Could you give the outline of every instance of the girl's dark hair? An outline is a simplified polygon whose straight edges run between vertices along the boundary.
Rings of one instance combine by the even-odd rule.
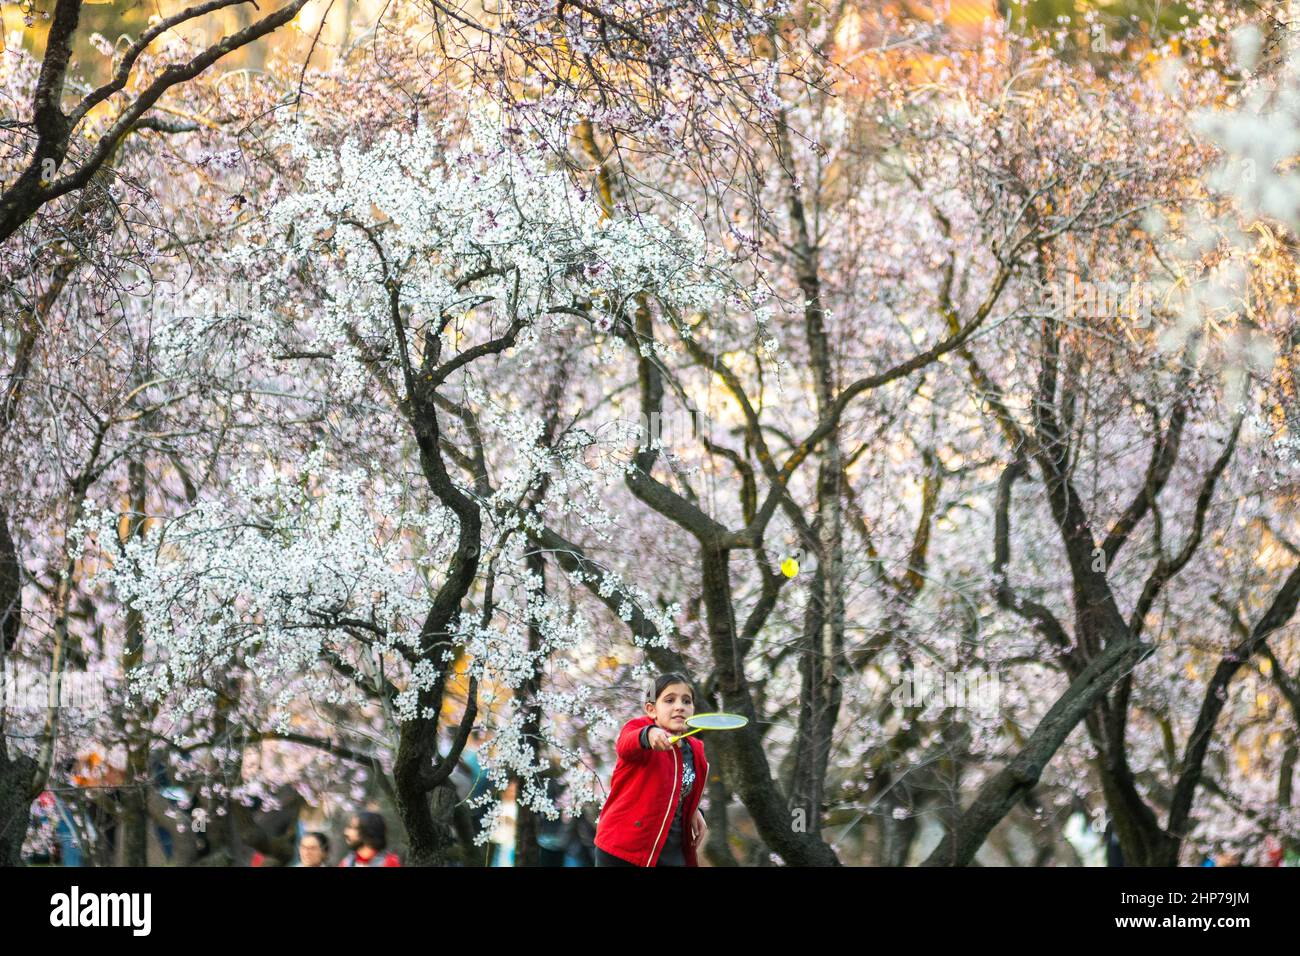
[[[323,852],[328,855],[330,849],[328,836],[325,833],[317,831],[308,831],[303,834],[303,838],[311,837],[317,840]]]
[[[386,826],[383,816],[371,811],[363,811],[356,814],[358,822],[357,828],[363,844],[377,851],[382,851],[386,849]]]
[[[660,675],[646,685],[646,701],[654,704],[667,686],[676,683],[685,683],[694,697],[695,691],[692,683],[686,675],[678,672],[668,672]]]

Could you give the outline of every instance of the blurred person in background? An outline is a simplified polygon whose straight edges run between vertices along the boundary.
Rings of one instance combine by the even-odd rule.
[[[340,867],[396,867],[401,865],[397,855],[387,850],[387,833],[384,818],[376,812],[366,810],[353,815],[344,831],[345,840],[350,851],[339,864]]]
[[[326,867],[329,851],[329,839],[324,833],[317,831],[307,831],[300,839],[298,849],[299,861],[292,866],[303,867]]]

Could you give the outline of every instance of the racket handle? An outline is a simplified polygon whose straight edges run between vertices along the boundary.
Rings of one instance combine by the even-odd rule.
[[[670,743],[675,743],[679,740],[692,735],[703,729],[704,728],[696,728],[683,734],[670,737]]]

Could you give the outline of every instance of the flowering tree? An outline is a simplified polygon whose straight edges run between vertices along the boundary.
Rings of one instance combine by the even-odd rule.
[[[129,231],[128,219],[114,220],[124,209],[123,179],[114,180],[113,169],[133,134],[146,130],[168,133],[193,128],[193,124],[166,119],[152,112],[169,94],[195,79],[229,53],[255,42],[292,20],[307,0],[296,0],[209,46],[195,50],[177,42],[172,31],[244,0],[216,0],[187,7],[166,18],[155,18],[141,35],[118,50],[101,38],[96,40],[113,55],[111,78],[70,103],[68,94],[76,85],[69,69],[82,10],[82,0],[59,0],[54,5],[41,60],[36,64],[19,49],[4,52],[5,99],[15,108],[0,124],[0,279],[5,297],[16,299],[19,332],[11,363],[7,363],[0,440],[13,443],[22,404],[30,401],[31,379],[42,371],[37,358],[50,346],[44,340],[58,299],[81,269],[103,266],[101,239]],[[0,739],[0,785],[7,819],[37,795],[48,775],[57,727],[55,708],[51,708],[35,765],[23,754],[10,755]],[[23,618],[21,560],[9,510],[0,507],[0,625],[6,654],[16,646]],[[99,438],[71,475],[69,499],[74,517],[80,498],[116,457],[103,451],[102,440],[121,421],[111,409],[105,418],[95,415]],[[0,858],[13,863],[22,834],[7,825]],[[56,688],[64,654],[60,624],[50,651]],[[64,621],[71,588],[63,574],[56,619]],[[166,53],[184,53],[184,59],[168,62]]]
[[[1181,676],[1198,676],[1203,640],[1188,640],[1224,596],[1211,582],[1231,565],[1232,522],[1243,497],[1270,493],[1248,479],[1260,466],[1237,454],[1243,420],[1265,393],[1247,387],[1260,373],[1259,344],[1230,326],[1238,315],[1186,293],[1185,275],[1158,281],[1158,314],[1174,320],[1156,340],[1131,308],[1123,339],[1110,340],[1079,326],[1059,307],[1041,319],[1039,346],[1024,341],[1008,375],[993,374],[974,348],[963,350],[973,388],[1001,431],[1013,460],[1000,478],[994,542],[993,584],[999,605],[1033,625],[1073,682],[1009,766],[987,784],[927,861],[934,864],[968,861],[994,821],[1038,781],[1039,759],[1064,743],[1070,717],[1085,716],[1093,761],[1126,861],[1138,865],[1173,865],[1178,862],[1228,684],[1241,665],[1292,619],[1300,589],[1300,574],[1294,569],[1270,579],[1272,594],[1249,597],[1257,617],[1209,646],[1224,655],[1201,692],[1189,692]],[[1043,492],[1068,562],[1061,575],[1070,601],[1043,600],[1044,554],[1031,545],[1038,581],[1013,585],[1012,489],[1032,465],[1042,473]],[[1084,247],[1070,242],[1038,251],[1043,281],[1105,283],[1115,274],[1131,277],[1137,265],[1127,228],[1109,246],[1105,223]],[[1194,176],[1206,161],[1187,151],[1183,175],[1153,180],[1148,187],[1172,217],[1170,227],[1148,239],[1157,256],[1149,267],[1163,266],[1186,236],[1182,216],[1200,196]],[[1174,90],[1188,116],[1204,94],[1194,77]],[[1264,291],[1274,264],[1252,268],[1254,291],[1277,303],[1279,290]],[[1135,707],[1144,730],[1130,745],[1125,734]],[[1246,554],[1259,554],[1258,527],[1237,548]],[[1077,216],[1078,202],[1051,202],[1050,212]],[[1197,577],[1171,600],[1166,595],[1184,574]],[[1186,728],[1184,753],[1176,756],[1174,735]],[[1267,449],[1250,449],[1254,462],[1270,457]],[[1217,334],[1201,326],[1207,316],[1216,317]],[[1261,736],[1279,732],[1277,720],[1269,720]],[[1131,544],[1140,550],[1124,561],[1118,555]],[[1087,150],[1094,155],[1099,138],[1090,134]],[[1144,773],[1158,755],[1165,767]],[[1073,614],[1073,628],[1063,624],[1062,611]],[[1051,137],[1068,149],[1068,134]],[[1168,813],[1161,825],[1153,805]],[[1123,478],[1140,480],[1125,491]]]
[[[584,633],[522,573],[522,527],[565,499],[561,483],[542,476],[573,471],[576,481],[590,481],[576,447],[539,448],[533,422],[500,406],[505,399],[479,384],[479,367],[507,350],[527,351],[578,322],[591,329],[626,322],[629,305],[648,293],[678,310],[708,307],[729,292],[701,235],[671,230],[650,219],[609,220],[520,138],[479,116],[466,139],[449,145],[430,125],[388,134],[369,144],[324,142],[301,126],[285,126],[284,146],[301,167],[301,186],[250,227],[232,259],[268,289],[295,283],[301,294],[258,315],[250,348],[266,373],[280,354],[324,360],[320,383],[344,409],[387,408],[364,428],[366,444],[402,450],[362,471],[334,475],[324,464],[339,452],[321,446],[294,475],[235,479],[224,493],[129,544],[106,573],[118,594],[142,614],[146,638],[160,653],[138,682],[148,701],[176,691],[184,709],[211,703],[214,691],[195,682],[199,674],[238,661],[263,689],[318,671],[274,698],[282,704],[295,694],[360,705],[372,694],[401,724],[392,768],[397,801],[416,861],[439,861],[446,849],[448,820],[430,813],[428,794],[446,783],[477,716],[477,685],[490,680],[497,692],[517,686],[550,652],[572,646]],[[449,472],[442,417],[471,402],[499,408],[477,427],[502,429],[517,455],[497,488],[462,487]],[[469,655],[468,698],[450,755],[439,756],[437,728],[457,648]],[[510,767],[526,778],[538,769],[505,723],[492,739],[498,776]],[[167,348],[186,354],[205,330],[179,325],[166,334]],[[530,655],[512,622],[540,621],[545,643]],[[275,729],[288,733],[288,712],[281,709]],[[336,680],[347,680],[352,697],[340,698]],[[671,625],[655,610],[651,617],[665,634]]]
[[[1196,52],[1176,79],[1160,70],[1169,48],[1109,48],[1098,65],[1083,54],[1088,23],[1020,36],[998,23],[964,36],[875,5],[694,8],[512,3],[491,16],[448,4],[393,8],[379,30],[316,71],[282,58],[238,94],[216,77],[185,84],[186,128],[136,128],[113,155],[114,193],[84,190],[47,203],[3,248],[28,329],[11,358],[18,398],[6,442],[33,475],[8,553],[40,555],[45,573],[0,563],[25,610],[12,659],[40,662],[56,646],[133,691],[124,711],[70,729],[121,749],[133,782],[165,763],[196,799],[183,818],[238,858],[241,844],[283,859],[289,848],[265,829],[306,800],[362,800],[374,786],[398,809],[414,862],[444,863],[471,835],[451,780],[460,756],[475,746],[496,791],[517,785],[520,861],[533,858],[540,818],[598,801],[611,730],[649,667],[686,671],[697,684],[699,708],[746,713],[747,728],[710,739],[709,860],[734,865],[732,836],[752,833],[750,862],[960,864],[1004,850],[1010,829],[1032,828],[1046,858],[1063,850],[1057,807],[1108,814],[1132,862],[1162,862],[1261,832],[1287,834],[1296,669],[1289,463],[1291,245],[1278,225],[1231,224],[1202,177],[1215,152],[1188,120],[1228,96],[1228,12],[1213,5],[1174,39]],[[926,669],[999,681],[990,708],[900,696],[899,685]],[[96,195],[135,202],[152,233],[113,227]],[[441,30],[434,54],[405,41],[433,16]],[[69,259],[41,230],[61,231],[95,254]],[[1262,191],[1275,215],[1287,209],[1271,161]],[[27,98],[41,70],[25,60],[9,83]],[[133,827],[172,813],[158,801],[130,810]],[[11,734],[52,741],[40,713]]]
[[[214,0],[186,8],[152,25],[122,52],[111,79],[66,110],[64,102],[69,61],[82,7],[82,0],[57,0],[47,39],[45,53],[29,104],[30,119],[6,122],[6,129],[26,131],[8,146],[21,155],[22,171],[0,191],[0,243],[7,240],[44,205],[86,187],[113,154],[124,137],[134,129],[161,122],[145,116],[169,90],[198,76],[228,53],[256,41],[292,20],[308,0],[294,0],[258,21],[194,55],[186,62],[167,65],[146,81],[132,72],[152,43],[176,27],[247,0]],[[78,149],[63,174],[79,128],[102,102],[115,105],[112,121],[95,135],[95,143],[82,155]]]

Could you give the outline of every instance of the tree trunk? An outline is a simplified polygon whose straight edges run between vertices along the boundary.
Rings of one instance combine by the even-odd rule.
[[[30,822],[32,798],[31,790],[32,782],[37,770],[37,763],[31,758],[21,754],[10,759],[2,740],[0,740],[0,866],[12,867],[21,865],[21,849]]]
[[[4,507],[0,505],[0,663],[16,644],[21,622],[22,602],[22,586],[19,561],[15,544],[11,536],[8,524],[8,515]]]
[[[749,717],[749,726],[727,734],[717,734],[710,743],[727,778],[751,814],[761,837],[787,864],[799,866],[839,866],[835,854],[819,835],[796,829],[787,805],[773,779],[757,726],[757,716],[740,668],[728,577],[728,551],[702,548],[701,557],[704,582],[703,592],[709,636],[715,662],[718,666],[716,688],[723,710]]]
[[[1040,722],[1025,745],[1006,767],[984,785],[975,799],[922,865],[929,866],[964,866],[970,864],[983,841],[1002,818],[1037,784],[1043,768],[1088,711],[1107,690],[1136,664],[1143,647],[1136,639],[1115,638],[1083,671]]]
[[[724,780],[719,776],[710,775],[710,780],[706,782],[709,796],[708,807],[704,814],[708,828],[708,839],[704,849],[704,855],[712,866],[736,867],[738,864],[730,849],[729,836],[729,823],[727,810],[731,795]]]
[[[407,831],[408,843],[408,866],[447,866],[449,851],[455,839],[454,818],[455,795],[453,787],[450,800],[446,799],[443,786],[436,787],[431,795],[425,779],[425,768],[432,769],[436,749],[428,742],[436,737],[436,721],[420,718],[402,722],[399,732],[399,742],[394,769],[397,810]]]
[[[152,782],[149,778],[149,762],[150,742],[148,737],[151,714],[130,714],[123,708],[119,712],[117,724],[127,743],[126,783],[120,818],[121,850],[120,865],[138,867],[147,866],[148,835],[150,824],[147,795]],[[131,508],[127,531],[128,540],[140,533],[144,520],[147,491],[147,474],[144,463],[139,456],[133,456],[128,467]],[[141,663],[143,651],[143,616],[137,608],[131,607],[126,612],[124,649],[122,658],[123,674],[128,673]]]
[[[520,867],[537,867],[540,863],[540,847],[538,841],[539,822],[537,814],[522,801],[517,783],[516,805],[517,809],[514,865]],[[533,673],[521,685],[519,696],[523,702],[525,717],[520,730],[524,739],[539,740],[541,713],[536,701],[541,681],[541,666],[534,656]],[[538,599],[544,599],[546,594],[545,571],[545,559],[540,551],[533,549],[526,554],[526,566],[530,574],[539,577],[542,583],[537,593]],[[528,636],[529,652],[535,655],[541,646],[541,634],[535,617],[529,621]]]
[[[882,813],[879,819],[881,840],[880,865],[890,867],[899,867],[906,866],[912,845],[919,833],[919,825],[916,817],[904,803],[896,798],[892,790],[882,802]],[[903,809],[907,814],[899,819],[894,816],[893,809],[897,807]]]
[[[0,866],[20,866],[20,854],[30,817],[31,796],[30,787],[37,768],[35,762],[20,754],[10,760],[6,741],[0,724]],[[7,511],[0,506],[0,680],[7,676],[6,657],[16,643],[21,621],[21,579],[16,548],[9,531]]]

